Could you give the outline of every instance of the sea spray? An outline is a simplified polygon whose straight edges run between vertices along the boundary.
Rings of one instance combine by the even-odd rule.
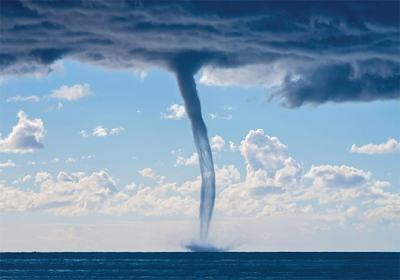
[[[203,120],[201,110],[201,106],[196,87],[195,81],[192,74],[182,71],[177,71],[176,75],[181,94],[184,102],[187,115],[191,123],[194,140],[198,154],[202,181],[201,190],[200,213],[200,240],[202,244],[206,243],[209,227],[212,216],[214,206],[215,194],[215,175],[212,154],[207,134],[207,128]]]

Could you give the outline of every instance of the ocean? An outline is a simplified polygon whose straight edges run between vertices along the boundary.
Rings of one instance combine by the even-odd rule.
[[[371,279],[378,280],[389,279],[393,280],[400,279],[400,253],[235,253],[231,252],[217,253],[113,253],[106,252],[102,253],[0,253],[0,271],[1,279],[159,279],[277,279]]]

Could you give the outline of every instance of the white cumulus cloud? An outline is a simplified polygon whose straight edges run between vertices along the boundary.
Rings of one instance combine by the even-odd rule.
[[[220,151],[224,148],[225,144],[225,143],[224,139],[220,136],[219,135],[215,135],[212,139],[211,137],[210,144],[211,148],[216,150]]]
[[[175,167],[179,165],[197,165],[199,164],[198,153],[194,153],[190,158],[185,158],[181,156],[178,156],[177,161],[176,159]]]
[[[108,132],[108,128],[106,128],[100,125],[94,128],[92,133],[91,136],[103,137],[112,135],[116,135],[125,130],[123,127],[115,128],[114,128],[109,131]],[[85,138],[89,137],[89,136],[85,130],[83,130],[79,132],[80,135]]]
[[[132,183],[125,186],[125,189],[128,190],[132,190],[136,188],[137,187],[135,183],[133,181]]]
[[[40,183],[40,191],[36,192],[32,190],[21,190],[0,185],[0,208],[1,212],[5,213],[13,211],[27,211],[42,210],[53,213],[60,216],[79,216],[88,214],[91,211],[101,212],[108,204],[121,198],[127,198],[124,194],[119,192],[112,177],[102,171],[88,176],[77,177],[71,174],[71,176],[64,172],[60,172],[57,177],[57,181],[52,180],[48,175],[45,182]]]
[[[336,188],[350,188],[359,186],[363,185],[368,182],[371,176],[371,172],[364,172],[363,170],[343,165],[341,166],[321,165],[323,166],[312,166],[309,172],[305,176],[305,178],[314,178],[313,186],[320,188]]]
[[[14,126],[11,133],[4,139],[0,138],[0,152],[7,153],[20,153],[20,154],[33,152],[35,150],[43,148],[43,144],[39,140],[43,139],[46,133],[41,119],[30,120],[24,111],[20,110],[17,115],[19,119],[18,124]]]
[[[167,110],[171,112],[170,114],[167,114],[163,112],[160,113],[161,118],[168,119],[174,119],[178,120],[183,118],[185,115],[185,109],[183,105],[176,104],[172,104]]]
[[[369,144],[358,147],[354,144],[352,146],[350,150],[351,153],[373,154],[378,154],[391,153],[400,152],[400,143],[394,139],[389,139],[388,141],[377,145],[375,144]]]
[[[66,85],[62,85],[60,89],[56,90],[52,90],[53,93],[49,96],[52,98],[64,99],[71,102],[71,101],[75,101],[86,96],[88,96],[94,94],[90,91],[90,87],[89,84],[84,84],[82,85],[79,84],[69,87]]]
[[[16,166],[14,162],[10,159],[8,161],[4,163],[0,163],[0,167],[14,167]]]
[[[165,180],[165,176],[163,176],[156,174],[156,172],[150,168],[144,168],[144,169],[139,171],[139,172],[143,177],[151,179],[155,181],[159,184],[163,184],[163,183]]]
[[[41,171],[42,172],[38,172],[35,177],[35,182],[42,182],[52,178],[51,174],[47,172]]]

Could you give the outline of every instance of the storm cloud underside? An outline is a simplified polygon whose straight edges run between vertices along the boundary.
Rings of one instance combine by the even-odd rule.
[[[399,1],[375,2],[371,1],[329,2],[288,2],[252,1],[244,3],[237,1],[230,2],[206,1],[165,1],[159,2],[145,1],[1,1],[1,44],[0,71],[2,76],[17,76],[49,73],[55,60],[68,59],[112,69],[145,70],[156,67],[168,70],[182,55],[197,71],[207,68],[216,70],[233,69],[240,71],[244,69],[270,69],[252,82],[243,85],[254,85],[261,84],[269,88],[269,99],[277,99],[286,107],[293,108],[308,104],[316,105],[328,102],[363,102],[399,99]],[[280,79],[269,86],[269,82],[263,83],[264,75],[267,82],[275,75]],[[257,70],[249,73],[252,77],[259,76]],[[235,83],[235,79],[227,79],[227,83]]]

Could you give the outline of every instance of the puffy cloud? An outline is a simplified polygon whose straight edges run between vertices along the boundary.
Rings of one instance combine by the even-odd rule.
[[[343,165],[339,167],[340,166],[323,165],[325,166],[312,166],[309,172],[305,176],[305,178],[310,178],[314,179],[313,186],[320,188],[330,188],[334,187],[341,188],[351,188],[361,186],[365,184],[370,180],[371,174],[370,172],[365,172],[362,170],[356,168]]]
[[[41,171],[42,172],[38,172],[35,177],[35,182],[42,182],[52,178],[51,174],[47,172]]]
[[[170,114],[166,114],[162,112],[160,114],[161,118],[168,119],[174,119],[178,120],[183,118],[184,117],[186,113],[185,109],[183,105],[176,104],[172,104],[167,110],[171,112]]]
[[[60,109],[64,106],[63,105],[62,103],[58,103],[57,110],[62,110]]]
[[[26,176],[18,178],[19,179],[13,180],[12,184],[19,184],[20,182],[24,182],[23,183],[31,179],[33,177],[30,175],[26,175]]]
[[[325,204],[348,201],[357,199],[364,200],[359,204],[364,205],[374,200],[376,204],[390,204],[395,202],[400,204],[399,194],[384,191],[382,188],[389,187],[391,186],[389,182],[373,180],[371,173],[356,168],[343,165],[344,166],[337,166],[325,165],[323,166],[312,166],[309,172],[303,177],[305,178],[314,180],[311,187],[304,190],[304,193],[296,198],[299,200],[307,200],[317,198],[320,204]]]
[[[103,137],[108,135],[107,130],[108,129],[101,127],[103,126],[98,126],[93,129],[93,134],[91,135],[96,136]]]
[[[29,162],[28,160],[27,165],[36,165],[36,162],[30,161]]]
[[[373,154],[378,154],[391,153],[400,152],[400,143],[394,139],[389,139],[386,143],[382,143],[377,145],[375,144],[369,144],[358,147],[354,144],[352,146],[350,150],[351,153]]]
[[[378,221],[388,220],[392,220],[395,224],[400,225],[400,203],[396,203],[398,204],[391,204],[376,208],[368,210],[364,213],[366,222],[368,223],[372,223],[372,224]]]
[[[55,163],[56,163],[60,161],[60,159],[59,158],[55,158],[50,162]]]
[[[143,177],[151,179],[155,181],[159,184],[163,184],[165,180],[165,176],[157,175],[155,171],[150,168],[144,168],[144,169],[139,171],[139,175],[140,173]]]
[[[302,168],[295,160],[290,157],[286,147],[275,137],[264,135],[264,130],[260,129],[255,131],[251,130],[241,144],[239,148],[246,161],[246,176],[245,181],[229,185],[227,188],[223,189],[217,199],[216,206],[217,211],[221,211],[230,214],[240,213],[241,214],[255,214],[259,216],[266,216],[281,212],[289,213],[296,211],[296,205],[294,201],[293,192],[301,188],[302,176]]]
[[[34,95],[25,97],[23,97],[19,95],[17,96],[15,96],[7,98],[6,102],[10,102],[27,101],[32,101],[39,102],[40,100],[40,98]]]
[[[0,167],[14,167],[16,166],[14,162],[10,159],[8,161],[4,163],[0,163]]]
[[[153,180],[156,184],[154,188],[140,184],[136,194],[128,198],[123,202],[106,208],[104,211],[108,213],[118,213],[133,212],[148,216],[182,215],[195,217],[198,213],[199,201],[186,194],[184,188],[176,186],[176,183],[166,183],[165,180],[166,180],[165,176],[158,175],[155,171],[150,168],[146,168],[138,172],[142,175],[142,176]],[[132,183],[124,188],[131,190],[137,187],[135,183]]]
[[[0,208],[3,213],[14,211],[27,211],[42,210],[52,212],[56,215],[63,216],[79,216],[87,214],[91,211],[96,211],[100,212],[109,204],[120,199],[127,198],[124,194],[119,192],[112,177],[103,171],[98,173],[94,172],[92,175],[80,177],[70,176],[66,173],[60,172],[55,181],[49,179],[41,184],[39,193],[32,190],[25,191],[0,185]]]
[[[240,173],[238,169],[233,165],[225,166],[224,164],[221,168],[217,165],[215,165],[216,179],[216,192],[218,193],[229,186],[232,183],[237,183],[240,179]],[[201,188],[201,177],[198,175],[195,181],[188,181],[184,183],[180,186],[176,188],[177,192],[184,195],[195,195],[199,193]]]
[[[72,158],[67,158],[69,159],[65,160],[65,163],[71,163],[76,162],[76,159]]]
[[[143,186],[138,190],[136,194],[121,204],[117,205],[108,209],[109,213],[115,213],[128,212],[132,211],[146,216],[153,215],[157,216],[170,215],[175,215],[198,216],[199,201],[190,195],[198,195],[201,184],[201,179],[199,175],[195,181],[190,181],[186,182],[180,186],[176,186],[176,183],[169,183],[165,182],[166,178],[157,174],[150,168],[146,168],[138,172],[143,176],[152,179],[158,184],[153,188]],[[216,167],[216,178],[218,178],[216,182],[217,190],[223,189],[231,183],[239,180],[240,176],[239,172],[233,165],[220,168]]]
[[[211,138],[210,143],[211,148],[216,150],[221,151],[224,147],[225,146],[225,142],[221,136],[217,135],[215,135],[215,136]]]
[[[109,133],[108,130],[108,128],[104,128],[103,126],[98,126],[93,129],[92,136],[103,137],[112,135],[116,135],[125,130],[123,127],[115,128],[111,129]],[[86,131],[83,130],[79,132],[80,135],[85,138],[89,137],[89,136]]]
[[[63,99],[69,101],[75,101],[86,96],[92,95],[93,94],[90,90],[90,86],[87,84],[80,85],[78,84],[73,86],[69,87],[65,85],[61,86],[61,88],[57,90],[52,90],[53,93],[49,97],[54,98]],[[62,105],[60,102],[57,109],[61,109]]]
[[[185,158],[181,156],[178,156],[177,161],[176,159],[175,167],[179,165],[197,165],[199,164],[198,153],[194,153],[190,158]]]
[[[46,132],[44,128],[42,120],[38,119],[30,120],[24,111],[20,110],[17,115],[19,121],[17,125],[13,127],[12,132],[4,139],[0,139],[0,152],[7,153],[31,153],[35,150],[43,148],[43,144],[38,142],[45,137]]]
[[[398,51],[397,38],[399,34],[398,15],[399,3],[395,1],[382,3],[371,1],[353,3],[343,2],[299,2],[289,7],[285,3],[269,1],[254,1],[250,3],[232,2],[227,10],[224,3],[204,1],[192,2],[141,2],[139,7],[131,1],[109,1],[96,3],[96,9],[88,2],[76,2],[62,6],[34,1],[4,1],[2,5],[3,17],[1,75],[26,75],[38,73],[44,75],[54,69],[54,63],[64,58],[114,69],[125,69],[133,71],[146,71],[152,67],[160,67],[173,71],[177,71],[177,64],[185,63],[186,67],[196,71],[203,67],[202,83],[228,85],[236,84],[248,86],[261,85],[273,90],[273,95],[289,107],[330,102],[389,100],[398,99],[400,93]]]
[[[168,197],[169,189],[175,185],[168,184],[160,188],[153,189],[148,187],[138,190],[136,194],[123,203],[109,208],[109,213],[114,213],[135,212],[145,216],[154,216],[177,215],[182,215],[194,217],[196,216],[198,212],[199,202],[191,197],[189,196],[183,197],[174,193]]]
[[[125,186],[125,189],[128,190],[132,190],[136,188],[137,187],[135,183],[133,181],[132,183]]]
[[[301,212],[307,213],[314,212],[314,210],[313,206],[309,204],[309,205],[306,206],[300,209]]]
[[[279,187],[292,188],[300,185],[302,174],[302,168],[294,159],[290,157],[286,146],[279,141],[278,138],[265,135],[262,129],[255,130],[257,131],[251,130],[239,147],[239,149],[246,160],[247,177],[250,183],[252,181],[254,186],[272,187]]]

